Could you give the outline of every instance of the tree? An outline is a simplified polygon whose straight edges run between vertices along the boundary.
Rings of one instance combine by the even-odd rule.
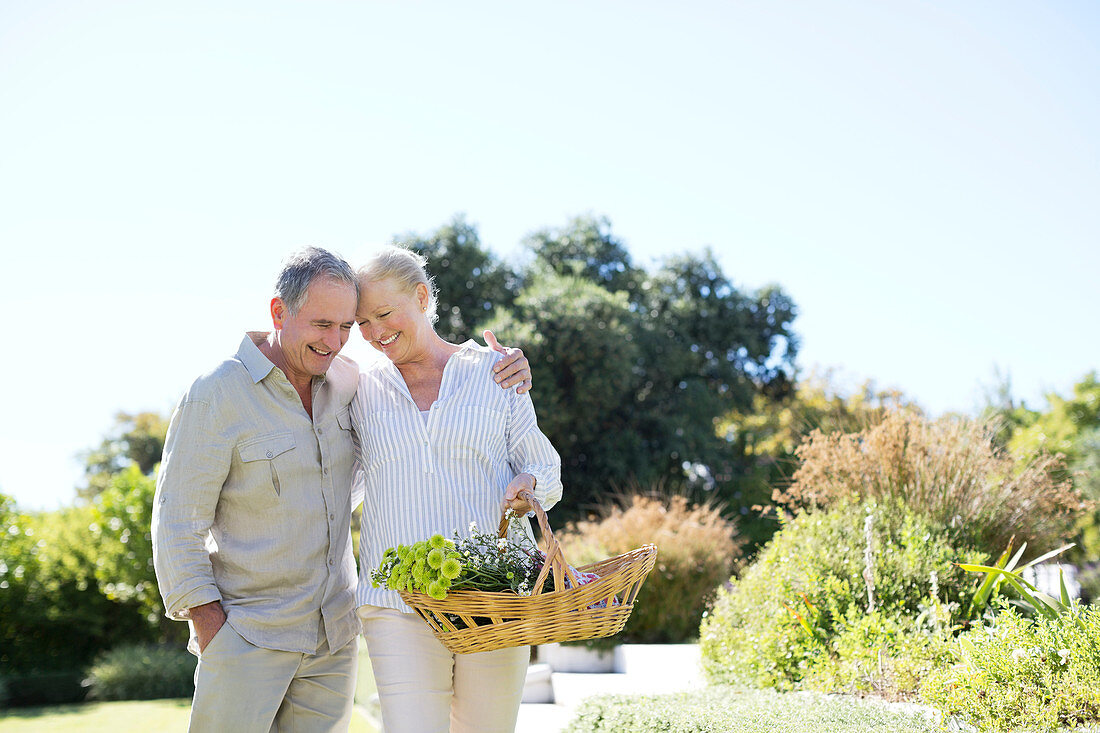
[[[500,263],[481,244],[477,228],[467,222],[463,216],[457,214],[451,222],[424,238],[411,233],[395,239],[394,244],[412,249],[428,258],[428,267],[436,282],[439,292],[437,332],[446,340],[459,343],[478,335],[476,325],[493,316],[494,309],[511,306],[516,286],[515,275]]]
[[[633,476],[643,481],[656,479],[652,458],[636,423],[635,407],[638,391],[637,364],[644,359],[635,340],[638,318],[622,293],[610,293],[588,280],[548,272],[531,281],[528,288],[517,298],[514,309],[503,312],[487,326],[514,337],[529,356],[537,389],[536,402],[539,425],[562,456],[564,481],[567,488],[569,504],[578,509],[593,504],[609,486]]]
[[[168,417],[154,412],[127,413],[120,412],[115,415],[114,424],[109,434],[104,438],[99,447],[84,454],[86,486],[78,489],[78,495],[85,499],[92,499],[107,487],[115,474],[131,465],[135,465],[142,474],[149,475],[161,458],[168,425]]]
[[[1073,388],[1073,395],[1065,398],[1053,392],[1047,395],[1048,410],[1037,414],[1012,434],[1007,445],[1018,455],[1035,455],[1041,452],[1060,453],[1065,457],[1066,468],[1065,475],[1071,478],[1086,499],[1093,502],[1093,510],[1078,524],[1080,549],[1078,560],[1099,565],[1092,572],[1090,594],[1100,597],[1100,489],[1100,475],[1096,472],[1100,464],[1100,382],[1096,371],[1085,375]]]
[[[513,308],[492,321],[501,332],[515,333],[532,360],[540,422],[563,456],[563,477],[569,496],[562,509],[566,519],[578,516],[610,487],[661,482],[672,489],[697,490],[725,500],[733,489],[730,448],[716,430],[721,418],[734,409],[749,410],[757,393],[781,395],[788,390],[797,343],[790,326],[795,314],[793,302],[774,285],[746,295],[731,285],[711,252],[670,258],[652,274],[633,266],[624,247],[611,236],[607,221],[580,217],[563,229],[542,231],[527,240],[534,256],[521,278],[523,288]]]
[[[636,293],[644,272],[635,268],[624,245],[612,235],[610,221],[604,217],[583,216],[572,219],[565,227],[543,229],[529,236],[524,244],[534,254],[538,263],[531,272],[538,272],[543,266],[560,275],[570,275],[589,280],[611,292],[624,291],[632,295]]]
[[[154,570],[151,530],[152,510],[155,491],[155,478],[142,473],[135,463],[113,475],[106,488],[96,496],[91,505],[91,522],[88,527],[92,540],[99,550],[95,559],[95,576],[104,595],[110,600],[136,605],[151,629],[157,629],[160,640],[184,640],[186,627],[166,617]]]

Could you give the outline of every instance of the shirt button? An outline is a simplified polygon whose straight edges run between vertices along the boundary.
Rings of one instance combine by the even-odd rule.
[[[321,435],[323,431],[321,428],[317,428],[315,432],[319,435]]]
[[[329,475],[329,468],[325,467],[323,470],[323,473],[325,476]]]
[[[328,561],[328,563],[331,567],[334,563],[334,559],[330,557]]]
[[[334,513],[330,513],[329,517],[331,521],[332,520],[335,520],[335,515]]]
[[[266,457],[269,458],[269,459],[273,457],[273,452],[269,450],[266,453]]]

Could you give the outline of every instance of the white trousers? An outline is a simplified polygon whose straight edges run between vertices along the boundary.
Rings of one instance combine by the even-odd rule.
[[[427,625],[416,614],[372,606],[363,606],[358,609],[381,704],[382,723],[385,733],[510,733],[515,729],[530,653],[528,646],[471,654],[452,654],[436,639]]]
[[[195,675],[196,689],[191,712],[189,730],[195,733],[226,731],[232,733],[299,733],[346,732],[350,724],[355,683],[358,650],[355,640],[331,654],[325,645],[316,655],[259,648],[244,639],[226,622],[201,653]]]

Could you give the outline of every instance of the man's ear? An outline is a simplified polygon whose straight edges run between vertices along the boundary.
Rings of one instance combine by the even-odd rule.
[[[284,301],[278,297],[273,297],[270,303],[270,311],[274,328],[276,330],[280,330],[283,326],[283,322],[287,314],[287,310]]]

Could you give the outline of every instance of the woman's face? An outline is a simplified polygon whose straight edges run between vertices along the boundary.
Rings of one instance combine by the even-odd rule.
[[[428,291],[426,285],[420,284],[411,292],[403,288],[401,284],[390,278],[381,280],[361,282],[356,318],[363,336],[372,346],[382,352],[395,363],[402,363],[421,355],[430,344],[430,337],[434,332],[425,314],[428,298]]]

